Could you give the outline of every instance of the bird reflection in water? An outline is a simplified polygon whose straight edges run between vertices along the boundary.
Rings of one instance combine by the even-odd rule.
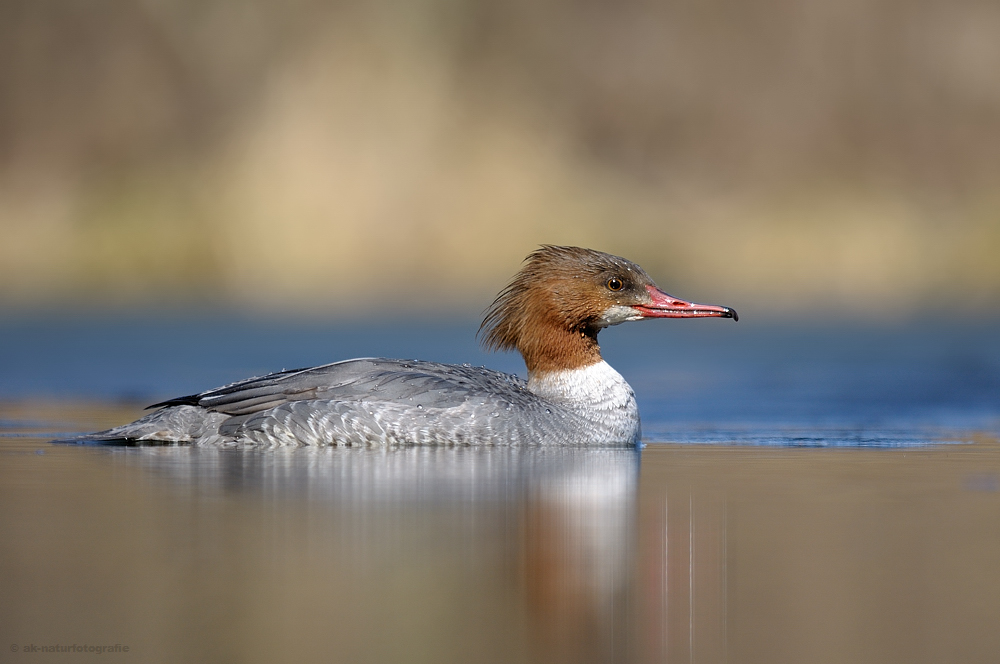
[[[416,632],[430,650],[445,656],[457,647],[472,661],[602,662],[725,661],[727,656],[727,506],[724,492],[703,482],[667,481],[657,463],[641,465],[638,450],[537,447],[356,449],[306,448],[255,453],[204,448],[157,448],[116,449],[115,456],[150,482],[167,485],[178,497],[171,522],[183,538],[197,533],[196,555],[219,561],[220,570],[202,569],[196,583],[216,585],[219,594],[269,598],[258,611],[234,605],[251,638],[279,639],[260,650],[294,654],[320,628],[345,658],[392,659],[391,653],[410,649]],[[288,634],[274,635],[269,616],[285,615]]]
[[[125,463],[142,465],[147,476],[163,478],[203,500],[212,493],[240,494],[240,504],[251,502],[243,494],[256,494],[285,511],[279,525],[272,509],[248,530],[279,529],[283,548],[312,547],[320,557],[341,561],[322,568],[321,574],[363,577],[367,568],[375,580],[360,592],[381,597],[380,602],[413,602],[412,597],[395,596],[392,584],[378,586],[383,572],[405,569],[413,575],[451,575],[465,579],[459,600],[465,613],[485,612],[493,626],[472,630],[464,637],[484,642],[498,638],[497,658],[552,662],[626,661],[634,648],[632,596],[635,564],[636,510],[640,452],[634,449],[591,449],[564,447],[448,448],[412,447],[393,449],[302,448],[255,453],[202,448],[152,447],[119,450]],[[360,602],[342,591],[311,610],[337,615],[349,611],[365,611]],[[454,587],[454,579],[430,579],[423,587]],[[457,564],[442,569],[440,559],[461,551]],[[455,639],[453,626],[438,626],[452,633],[436,637]],[[383,630],[379,638],[401,638]],[[354,602],[354,607],[334,607],[339,602]],[[491,629],[503,632],[500,638],[486,633]],[[441,598],[423,597],[427,606]],[[222,546],[236,548],[230,536]],[[279,551],[273,565],[284,565]],[[461,566],[472,566],[472,573],[462,573]],[[327,518],[314,518],[327,507]],[[298,610],[274,606],[275,611]]]

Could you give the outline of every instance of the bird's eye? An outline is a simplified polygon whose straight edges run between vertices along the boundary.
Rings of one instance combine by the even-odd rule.
[[[617,277],[613,277],[608,280],[607,284],[607,288],[612,291],[619,291],[623,288],[624,284],[622,280]]]

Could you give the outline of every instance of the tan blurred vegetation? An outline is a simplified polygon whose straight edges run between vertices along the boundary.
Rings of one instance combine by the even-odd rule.
[[[395,306],[480,308],[538,243],[581,244],[634,258],[677,295],[777,312],[845,311],[901,314],[935,305],[995,313],[1000,294],[1000,4],[993,1],[813,0],[658,2],[412,0],[408,2],[165,0],[9,1],[0,4],[0,299],[11,305],[223,301],[251,307],[366,311]]]

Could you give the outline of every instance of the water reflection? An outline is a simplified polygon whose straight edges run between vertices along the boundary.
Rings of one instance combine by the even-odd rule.
[[[660,486],[644,505],[642,546],[644,597],[643,635],[642,652],[646,661],[728,661],[728,573],[727,508],[725,492],[684,484]]]
[[[266,451],[216,449],[208,447],[151,446],[115,449],[119,462],[139,467],[185,485],[260,493],[275,496],[301,497],[334,503],[430,501],[434,502],[510,500],[516,494],[545,496],[570,508],[598,502],[617,505],[634,494],[640,454],[634,449],[604,449],[525,447],[409,447],[389,449],[368,449],[325,447],[280,448]]]
[[[266,452],[179,448],[124,448],[48,445],[36,434],[65,419],[71,431],[99,428],[132,414],[0,409],[0,633],[9,643],[96,642],[129,644],[139,661],[493,662],[836,661],[867,662],[989,661],[1000,649],[1000,574],[995,561],[1000,559],[1000,445],[994,436],[978,436],[972,444],[835,448],[651,444],[639,455],[635,450],[417,448],[393,450],[301,449]]]
[[[629,596],[632,581],[639,454],[636,450],[548,448],[407,448],[383,450],[308,448],[261,453],[197,448],[154,447],[114,450],[117,462],[202,500],[212,496],[255,494],[271,504],[297,504],[296,513],[303,512],[302,500],[334,517],[323,526],[315,521],[297,533],[311,543],[333,532],[336,555],[352,570],[404,564],[425,572],[431,568],[420,563],[443,546],[462,551],[463,564],[474,566],[476,575],[500,575],[493,581],[514,591],[522,603],[524,655],[533,660],[549,662],[624,661],[629,658]],[[428,543],[421,529],[434,531],[433,541]]]

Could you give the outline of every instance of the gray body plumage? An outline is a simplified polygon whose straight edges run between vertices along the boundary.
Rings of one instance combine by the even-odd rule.
[[[553,382],[532,386],[518,377],[488,369],[428,362],[381,359],[354,359],[308,369],[280,372],[157,404],[162,408],[134,422],[85,437],[90,441],[161,442],[232,446],[327,445],[357,446],[426,444],[479,445],[570,444],[581,445],[635,444],[639,436],[638,413],[632,391],[621,377],[604,363],[563,373]]]

